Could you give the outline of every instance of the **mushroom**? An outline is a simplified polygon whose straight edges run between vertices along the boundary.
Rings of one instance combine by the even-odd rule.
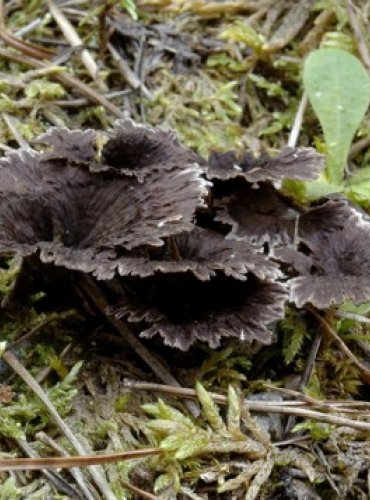
[[[268,326],[284,316],[284,307],[287,297],[286,291],[283,285],[275,282],[263,282],[250,273],[245,281],[236,279],[219,272],[207,281],[202,281],[190,273],[159,273],[147,278],[133,278],[124,280],[125,291],[122,304],[111,309],[110,313],[119,318],[126,317],[129,322],[139,322],[143,325],[140,336],[150,338],[157,334],[161,335],[165,344],[185,351],[197,341],[207,342],[211,348],[219,347],[222,338],[233,337],[248,343],[255,341],[262,344],[269,344],[273,335]]]
[[[129,176],[135,176],[142,182],[149,173],[156,169],[160,170],[170,168],[173,163],[186,164],[197,162],[201,160],[193,151],[181,145],[173,131],[166,131],[146,125],[138,124],[131,120],[116,120],[111,136],[104,146],[102,151],[101,164],[107,167],[112,167]]]
[[[68,158],[51,159],[48,153],[44,155],[31,150],[20,150],[0,160],[0,252],[26,256],[40,251],[40,259],[44,262],[52,262],[69,268],[98,273],[100,269],[117,256],[117,249],[129,250],[144,245],[159,246],[163,244],[163,238],[192,230],[195,210],[202,205],[207,186],[199,166],[194,163],[189,164],[173,163],[167,167],[166,171],[156,170],[147,175],[145,182],[140,182],[135,178],[112,172],[90,172],[85,162],[70,162]]]
[[[296,223],[300,213],[290,200],[280,194],[273,185],[285,179],[297,179],[304,180],[316,178],[324,166],[323,157],[310,148],[295,149],[291,148],[286,148],[274,158],[264,154],[257,158],[247,154],[238,159],[234,152],[214,153],[210,155],[207,176],[215,182],[213,192],[216,199],[214,205],[217,211],[215,220],[231,226],[230,238],[243,239],[262,245],[267,242],[271,245],[291,242],[294,235]]]
[[[324,158],[312,148],[293,148],[287,147],[280,152],[277,156],[272,157],[265,153],[256,158],[248,153],[244,155],[239,159],[235,153],[231,151],[225,153],[213,152],[209,158],[209,165],[207,171],[207,176],[211,179],[217,179],[223,181],[234,179],[243,179],[249,183],[253,183],[270,182],[274,183],[286,179],[307,180],[317,178],[324,167]]]
[[[281,275],[278,266],[261,253],[261,248],[252,245],[244,241],[226,240],[224,236],[212,231],[194,227],[192,231],[168,238],[164,246],[159,248],[152,248],[148,246],[143,246],[135,249],[107,262],[105,268],[102,265],[103,275],[108,276],[117,273],[121,276],[134,276],[145,277],[150,276],[158,272],[165,273],[181,273],[188,272],[193,274],[198,279],[202,281],[208,280],[215,276],[218,271],[222,271],[225,275],[244,281],[248,272],[253,272],[259,279],[271,281],[278,279]]]
[[[349,204],[344,198],[330,199],[318,205],[305,210],[301,207],[292,207],[271,184],[263,183],[258,189],[248,186],[215,204],[220,209],[214,219],[232,227],[227,237],[239,240],[249,241],[260,246],[267,242],[271,247],[279,245],[285,245],[292,244],[297,237],[305,238],[316,233],[331,232],[342,228],[348,217]]]
[[[282,262],[291,266],[296,276],[287,281],[290,289],[290,299],[299,308],[308,302],[320,309],[324,309],[334,305],[338,305],[347,300],[351,300],[357,304],[370,300],[370,222],[362,216],[360,212],[347,205],[346,217],[342,219],[342,224],[335,225],[335,208],[333,223],[330,218],[333,205],[329,205],[321,209],[322,213],[326,207],[325,222],[330,231],[321,231],[313,225],[299,241],[298,248],[289,247],[282,247],[273,250],[273,256]],[[344,213],[345,203],[341,208]]]
[[[35,141],[35,143],[45,144],[51,148],[51,151],[43,154],[43,159],[64,159],[69,161],[82,162],[90,162],[94,161],[96,154],[96,131],[91,129],[81,130],[72,130],[62,127],[51,127],[47,132],[39,136]]]

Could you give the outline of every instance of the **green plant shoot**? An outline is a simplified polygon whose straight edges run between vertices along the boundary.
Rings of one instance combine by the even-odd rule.
[[[311,104],[319,120],[322,127],[327,149],[327,182],[338,186],[342,185],[344,171],[347,161],[349,150],[355,133],[368,107],[370,100],[370,79],[364,67],[356,57],[343,50],[331,48],[324,48],[312,52],[307,58],[304,65],[303,78],[304,86]]]

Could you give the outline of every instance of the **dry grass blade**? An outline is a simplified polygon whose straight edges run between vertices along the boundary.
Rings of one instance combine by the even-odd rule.
[[[19,130],[18,121],[13,117],[9,115],[5,112],[3,112],[2,115],[3,120],[4,120],[20,147],[26,148],[30,148],[28,143],[23,137],[20,133]]]
[[[296,147],[298,141],[299,135],[303,120],[304,113],[307,105],[308,99],[307,94],[304,92],[301,98],[294,121],[293,126],[291,130],[287,145],[290,147]]]
[[[30,470],[51,469],[60,468],[83,467],[110,463],[114,463],[119,461],[136,459],[159,454],[163,451],[157,448],[147,448],[149,449],[136,450],[114,453],[103,455],[90,455],[67,457],[54,457],[32,458],[10,459],[0,459],[0,471],[19,470]]]
[[[5,351],[2,355],[2,359],[17,373],[38,397],[43,403],[47,409],[51,417],[55,423],[68,439],[79,455],[86,455],[85,451],[81,444],[77,439],[69,427],[60,416],[42,388],[27,370],[11,352]],[[90,466],[89,470],[96,484],[103,495],[109,500],[115,500],[115,496],[106,481],[103,471],[95,466]]]
[[[160,498],[147,492],[133,485],[128,482],[121,479],[120,481],[123,486],[130,491],[135,494],[136,494],[136,498],[146,499],[151,500],[155,500]]]
[[[113,45],[109,43],[108,48],[111,55],[113,61],[116,65],[118,70],[123,77],[131,87],[135,90],[140,88],[141,91],[145,97],[150,99],[151,95],[148,90],[135,73],[131,69],[127,63],[120,55],[117,50],[113,46]]]
[[[74,28],[67,18],[55,3],[53,0],[48,0],[47,2],[50,12],[59,26],[65,37],[73,48],[81,48],[79,54],[82,61],[91,77],[97,84],[101,91],[106,91],[107,87],[106,86],[100,77],[98,71],[98,67],[90,52],[85,48],[83,48],[83,42]]]
[[[315,337],[312,343],[309,354],[306,360],[305,367],[300,380],[299,388],[302,393],[309,382],[311,376],[314,369],[316,357],[320,347],[322,338],[321,332],[318,332]],[[286,434],[292,430],[295,425],[296,419],[294,416],[290,416],[286,424],[285,431]]]

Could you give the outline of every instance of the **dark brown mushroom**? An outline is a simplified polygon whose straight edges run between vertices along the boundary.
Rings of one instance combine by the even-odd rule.
[[[131,176],[135,176],[141,181],[150,173],[155,169],[159,170],[169,168],[175,163],[180,164],[185,164],[198,162],[200,157],[191,150],[181,145],[173,131],[166,131],[146,125],[138,124],[130,119],[116,121],[111,136],[103,148],[102,152],[101,165],[108,167],[112,167],[125,174]]]
[[[233,337],[249,343],[256,341],[265,345],[271,341],[272,333],[267,326],[284,316],[284,305],[287,298],[284,286],[280,284],[264,282],[250,275],[246,281],[236,280],[219,273],[208,281],[201,281],[189,273],[164,274],[158,273],[152,277],[139,279],[122,280],[126,287],[123,303],[111,309],[110,313],[120,318],[125,317],[131,322],[139,322],[144,325],[140,335],[149,338],[157,334],[161,335],[165,344],[185,351],[197,341],[205,342],[214,348],[219,346],[222,338]]]
[[[35,152],[19,150],[0,161],[0,252],[28,255],[40,249],[42,260],[63,262],[66,267],[82,269],[86,259],[86,269],[107,261],[108,255],[111,259],[117,246],[128,250],[144,245],[161,246],[163,238],[192,230],[195,210],[202,205],[206,187],[200,168],[196,164],[183,166],[173,165],[165,171],[153,171],[144,182],[140,183],[137,179],[105,173],[91,173],[85,165],[70,164],[64,160],[43,160],[43,156]],[[73,254],[72,249],[79,253],[78,259]]]
[[[317,178],[324,167],[324,157],[316,152],[313,148],[291,148],[287,147],[280,152],[277,156],[272,157],[264,153],[257,158],[248,153],[244,155],[239,159],[234,152],[219,153],[215,152],[211,153],[207,173],[208,178],[213,179],[217,179],[225,181],[238,178],[243,179],[247,182],[252,184],[269,181],[274,183],[287,179],[308,180]]]
[[[91,129],[81,130],[72,130],[65,128],[51,127],[47,132],[41,135],[36,139],[36,143],[44,144],[51,148],[51,151],[43,154],[43,159],[65,159],[70,161],[83,162],[90,162],[94,161],[96,154],[96,147],[95,143],[97,132]]]
[[[231,226],[231,231],[228,237],[240,240],[245,240],[260,245],[267,243],[274,245],[280,243],[287,243],[291,241],[293,236],[296,220],[299,216],[299,212],[289,205],[279,194],[271,184],[264,183],[255,189],[252,185],[247,185],[242,189],[237,190],[233,195],[224,198],[215,205],[219,210],[215,218],[215,220]]]
[[[257,187],[250,185],[236,191],[233,195],[224,198],[215,204],[220,209],[214,219],[232,227],[228,237],[240,240],[245,240],[260,245],[267,243],[271,246],[282,244],[289,244],[298,238],[308,238],[312,235],[335,231],[343,227],[353,212],[347,200],[343,198],[332,199],[304,211],[302,207],[295,207],[270,184],[264,182]]]
[[[111,277],[116,273],[122,276],[133,276],[148,277],[159,271],[165,273],[190,272],[200,280],[205,281],[215,276],[218,271],[239,280],[245,280],[248,273],[252,273],[262,280],[273,281],[279,278],[281,274],[276,264],[261,253],[261,249],[243,241],[227,240],[221,234],[211,231],[195,227],[192,231],[168,238],[164,246],[156,249],[145,246],[123,254],[119,254],[116,258],[107,261],[99,270],[100,276]]]
[[[290,247],[275,249],[273,253],[274,257],[293,268],[298,275],[288,281],[290,289],[290,298],[298,307],[302,307],[305,303],[310,303],[320,309],[324,309],[334,305],[338,305],[347,300],[351,300],[357,304],[370,300],[370,223],[361,218],[358,212],[354,211],[342,228],[328,232],[313,232],[302,240],[297,249]]]

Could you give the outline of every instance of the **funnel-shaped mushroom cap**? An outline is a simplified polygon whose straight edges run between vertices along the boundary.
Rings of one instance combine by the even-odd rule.
[[[302,307],[305,303],[311,303],[318,308],[324,309],[333,305],[338,305],[347,300],[351,300],[357,304],[370,300],[370,223],[363,220],[354,213],[343,228],[335,231],[323,233],[318,232],[312,233],[299,245],[298,250],[289,247],[274,250],[274,256],[293,267],[298,275],[289,281],[291,299],[298,307]]]
[[[239,280],[245,280],[249,272],[262,280],[273,281],[281,276],[278,266],[261,253],[261,249],[243,241],[228,240],[218,233],[200,228],[195,226],[192,231],[168,238],[164,246],[158,249],[143,247],[134,250],[109,261],[101,267],[100,272],[97,276],[111,277],[116,273],[122,276],[133,276],[148,277],[159,271],[163,273],[181,273],[189,271],[200,280],[205,281],[215,276],[218,271]]]
[[[149,278],[129,281],[122,305],[112,308],[110,312],[118,317],[126,317],[131,322],[143,322],[148,326],[143,328],[141,335],[149,338],[160,333],[166,344],[186,351],[197,340],[208,343],[211,347],[219,347],[222,337],[235,337],[250,343],[255,340],[265,344],[269,343],[272,335],[268,325],[284,316],[284,306],[287,296],[283,286],[276,283],[265,283],[250,275],[246,281],[241,281],[219,274],[208,281],[201,281],[189,273],[163,274],[159,273]]]
[[[51,151],[43,154],[43,159],[65,159],[70,161],[83,162],[89,162],[94,160],[96,154],[95,147],[96,133],[93,129],[79,130],[72,130],[65,128],[51,127],[47,132],[41,135],[36,139],[36,143],[44,144],[50,147]]]
[[[116,120],[113,132],[110,138],[103,148],[101,163],[106,166],[115,168],[125,174],[136,176],[139,180],[143,180],[154,169],[160,170],[170,167],[172,163],[184,164],[197,162],[199,158],[194,152],[180,144],[174,132],[175,131],[166,131],[146,125],[137,124],[131,120]]]
[[[106,263],[108,253],[111,257],[116,246],[129,250],[144,245],[159,246],[163,244],[163,238],[191,230],[195,210],[202,205],[206,187],[200,168],[196,164],[181,166],[174,164],[165,171],[155,171],[141,184],[137,179],[109,173],[91,173],[85,165],[71,164],[64,160],[44,160],[42,155],[35,152],[21,150],[0,160],[0,251],[27,255],[42,249],[41,257],[53,262],[62,259],[69,268],[67,255],[71,257],[71,265],[78,260],[72,256],[73,251],[79,251],[79,270],[83,265],[85,253],[90,266],[93,261],[99,262],[98,254],[104,257],[102,262]]]
[[[229,197],[220,200],[217,204],[219,211],[215,218],[215,220],[231,226],[231,231],[227,237],[244,240],[260,245],[267,243],[274,245],[280,243],[287,243],[291,241],[293,235],[297,217],[299,217],[299,213],[287,204],[271,184],[262,183],[258,188],[253,188],[252,185],[247,185]]]
[[[207,173],[208,178],[213,179],[217,179],[226,181],[237,178],[245,179],[248,183],[271,182],[277,182],[287,179],[307,180],[317,178],[324,167],[324,157],[316,152],[313,148],[285,148],[278,155],[274,157],[264,154],[256,158],[249,154],[245,154],[239,160],[234,152],[219,153],[215,152],[211,153]]]
[[[271,184],[261,183],[258,188],[254,188],[250,185],[239,190],[234,194],[217,202],[220,212],[216,215],[215,220],[231,226],[231,231],[227,237],[239,240],[245,240],[260,245],[267,243],[271,246],[292,243],[296,237],[308,238],[312,235],[332,232],[344,227],[349,217],[353,215],[353,211],[345,199],[337,199],[329,200],[324,204],[311,208],[305,212],[300,212],[289,204],[288,200],[284,199]]]

